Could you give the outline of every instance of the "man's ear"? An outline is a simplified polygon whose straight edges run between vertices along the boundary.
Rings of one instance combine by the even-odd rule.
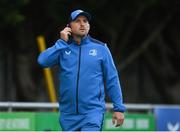
[[[69,24],[68,22],[67,27],[71,28],[70,22]]]
[[[90,29],[90,24],[88,24],[89,26],[89,31]]]

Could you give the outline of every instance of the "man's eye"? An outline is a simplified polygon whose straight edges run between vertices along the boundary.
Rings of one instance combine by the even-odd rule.
[[[84,23],[87,23],[89,21],[85,20],[84,19]]]

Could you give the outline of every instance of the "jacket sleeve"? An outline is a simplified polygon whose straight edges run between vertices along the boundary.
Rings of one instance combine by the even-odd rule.
[[[121,88],[118,75],[112,56],[109,49],[108,48],[106,44],[105,47],[103,54],[104,55],[103,58],[103,71],[104,77],[106,84],[106,90],[109,97],[113,104],[113,110],[115,111],[124,112],[126,108],[125,107],[123,104],[123,102]]]
[[[58,64],[59,62],[59,58],[60,52],[59,52],[60,50],[68,47],[68,45],[64,40],[60,39],[56,41],[55,45],[54,45],[51,47],[47,49],[41,53],[40,54],[38,58],[38,62],[42,67],[47,68],[45,67],[50,67]]]

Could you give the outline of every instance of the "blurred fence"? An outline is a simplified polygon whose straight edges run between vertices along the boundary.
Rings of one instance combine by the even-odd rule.
[[[107,110],[105,114],[104,119],[103,131],[157,131],[176,131],[174,130],[180,131],[180,105],[169,105],[139,104],[125,104],[127,111],[125,114],[125,121],[121,127],[115,127],[112,123],[112,115],[111,110],[112,112],[113,105],[107,102],[106,107]],[[54,131],[61,130],[59,124],[59,112],[52,112],[53,109],[58,109],[59,105],[58,103],[42,102],[0,102],[0,131],[6,131],[10,130],[15,131],[51,131],[56,130]],[[42,112],[42,110],[46,110],[46,112]]]
[[[0,102],[0,108],[6,108],[8,112],[9,111],[13,111],[13,109],[35,109],[33,108],[38,109],[38,108],[47,109],[58,108],[59,106],[59,104],[58,103],[42,102]],[[127,109],[127,111],[146,111],[151,113],[153,109],[157,107],[178,108],[180,109],[180,105],[170,105],[154,104],[125,104],[125,105]],[[106,103],[106,105],[107,111],[111,110],[113,107],[114,106],[110,103]]]

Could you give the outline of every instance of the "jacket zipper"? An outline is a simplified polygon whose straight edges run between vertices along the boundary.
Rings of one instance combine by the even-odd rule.
[[[100,82],[98,82],[99,88],[100,90],[99,97],[98,98],[100,102],[101,95],[101,91]]]
[[[79,48],[79,60],[78,67],[77,80],[76,93],[76,113],[79,114],[78,103],[78,94],[79,82],[80,70],[81,56],[81,45]]]
[[[100,88],[100,93],[98,98],[100,102],[101,96],[101,90]]]

